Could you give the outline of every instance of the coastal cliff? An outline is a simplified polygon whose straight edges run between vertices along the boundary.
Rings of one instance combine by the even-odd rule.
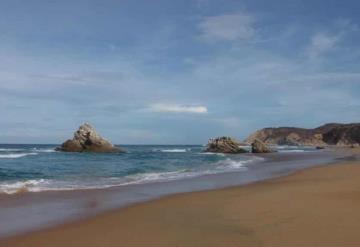
[[[313,129],[298,128],[292,127],[266,128],[257,131],[244,140],[245,142],[250,144],[254,142],[255,138],[267,144],[274,145],[298,145],[321,146],[331,145],[344,146],[356,145],[356,144],[360,143],[360,123],[343,124],[333,123],[329,123]]]

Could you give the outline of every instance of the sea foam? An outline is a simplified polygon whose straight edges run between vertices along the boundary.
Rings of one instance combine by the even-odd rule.
[[[32,150],[36,152],[50,153],[57,152],[55,149],[43,149],[33,148]]]
[[[0,154],[0,158],[5,159],[12,159],[19,158],[31,155],[36,155],[39,153],[11,153],[9,154]]]
[[[36,192],[41,191],[41,188],[38,186],[42,183],[44,183],[47,181],[44,179],[32,179],[30,180],[23,181],[9,182],[4,182],[0,184],[0,192],[8,194],[12,194],[20,192]]]
[[[103,189],[118,186],[122,186],[134,184],[141,184],[153,182],[160,182],[177,180],[181,179],[192,178],[204,175],[216,174],[233,171],[242,171],[247,170],[246,165],[254,161],[263,160],[259,157],[252,157],[247,160],[235,160],[228,158],[214,163],[211,169],[207,168],[202,170],[182,169],[176,171],[162,172],[148,172],[120,177],[115,177],[103,178],[96,180],[87,181],[75,180],[69,181],[63,180],[41,179],[32,179],[21,181],[8,181],[0,183],[0,193],[12,194],[22,192],[60,191],[86,189]]]
[[[187,149],[161,149],[160,152],[171,153],[181,153],[186,152],[189,150]]]

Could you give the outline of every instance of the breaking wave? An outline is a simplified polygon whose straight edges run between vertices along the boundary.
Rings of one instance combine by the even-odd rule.
[[[32,150],[36,152],[51,153],[56,152],[58,152],[54,150],[56,149],[43,149],[33,148]]]
[[[0,154],[0,158],[5,159],[13,159],[20,158],[31,155],[37,155],[37,153],[11,153],[9,154]]]
[[[156,152],[171,153],[184,153],[188,151],[190,151],[190,149],[182,149],[177,148],[173,149],[155,149],[152,151]]]
[[[246,160],[234,160],[229,158],[209,164],[205,169],[181,169],[176,171],[158,172],[148,172],[125,176],[123,177],[113,177],[93,179],[83,180],[80,178],[68,180],[46,179],[32,179],[20,181],[7,181],[0,183],[0,193],[12,194],[16,193],[25,192],[56,191],[89,189],[98,189],[135,184],[140,184],[152,182],[160,182],[176,180],[201,176],[228,172],[233,171],[243,171],[247,169],[246,165],[252,162],[264,160],[262,158],[253,156]]]

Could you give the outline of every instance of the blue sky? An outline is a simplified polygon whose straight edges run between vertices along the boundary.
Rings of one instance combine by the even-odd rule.
[[[256,129],[271,126],[291,126],[314,127],[327,122],[355,122],[360,120],[360,3],[356,1],[311,0],[261,1],[257,0],[233,1],[198,0],[186,1],[112,1],[108,0],[42,1],[1,0],[0,5],[0,143],[59,143],[68,138],[82,122],[90,122],[106,137],[115,143],[140,144],[174,144],[205,143],[208,138],[221,135],[230,135],[242,139]]]

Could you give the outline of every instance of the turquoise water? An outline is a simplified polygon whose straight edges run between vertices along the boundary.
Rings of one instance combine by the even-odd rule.
[[[53,151],[56,145],[10,145],[0,144],[0,193],[14,193],[20,190],[26,190],[32,192],[55,190],[67,190],[101,188],[123,185],[161,181],[175,180],[209,174],[246,170],[248,166],[255,162],[261,162],[263,158],[249,154],[237,155],[228,155],[204,153],[203,146],[195,145],[178,146],[140,145],[122,146],[128,152],[109,154],[79,153],[66,153]],[[300,152],[307,150],[296,147],[277,147],[282,152]]]

